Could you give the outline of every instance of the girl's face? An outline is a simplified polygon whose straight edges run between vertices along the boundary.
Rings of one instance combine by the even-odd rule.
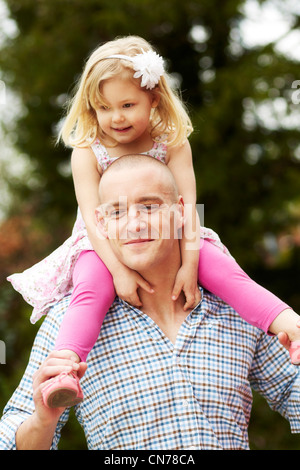
[[[105,81],[102,85],[101,90],[105,105],[100,105],[96,111],[98,123],[103,132],[109,137],[113,139],[120,145],[124,145],[133,143],[142,145],[144,141],[149,141],[149,121],[152,108],[156,107],[158,103],[158,99],[155,95],[148,91],[144,91],[141,87],[128,78],[116,77]]]

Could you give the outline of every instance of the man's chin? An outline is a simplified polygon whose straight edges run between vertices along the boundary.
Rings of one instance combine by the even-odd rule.
[[[141,241],[141,240],[124,244],[122,246],[121,253],[124,264],[130,268],[139,272],[141,270],[147,269],[147,268],[153,261],[153,256],[155,259],[155,255],[157,251],[155,248],[155,240],[148,239]]]

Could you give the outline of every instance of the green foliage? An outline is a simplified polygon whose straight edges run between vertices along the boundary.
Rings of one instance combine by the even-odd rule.
[[[45,254],[63,241],[71,227],[75,216],[76,204],[69,168],[70,151],[54,144],[65,101],[82,70],[86,56],[101,43],[121,35],[138,34],[151,41],[168,61],[169,71],[177,74],[181,83],[182,95],[191,113],[195,131],[191,138],[198,189],[198,202],[205,204],[205,225],[216,230],[239,262],[264,284],[271,280],[269,288],[300,309],[300,301],[289,281],[298,277],[299,270],[297,242],[290,236],[287,252],[269,250],[263,242],[270,233],[275,241],[279,235],[292,232],[297,225],[299,216],[293,208],[298,207],[299,163],[297,156],[299,137],[297,129],[285,125],[280,115],[272,129],[259,113],[259,104],[271,107],[272,118],[276,118],[275,105],[285,103],[287,114],[298,111],[290,99],[291,83],[299,78],[299,63],[280,54],[274,44],[247,49],[241,40],[239,27],[244,0],[201,0],[160,0],[115,0],[4,0],[16,25],[20,33],[7,41],[1,51],[0,61],[1,79],[21,97],[25,112],[16,118],[14,132],[17,150],[28,155],[34,165],[33,176],[39,183],[32,186],[30,180],[12,187],[18,201],[12,213],[19,213],[25,210],[32,215],[33,225],[52,237],[43,236],[38,251]],[[29,310],[5,283],[1,288],[1,319],[0,338],[8,340],[8,364],[0,369],[1,401],[4,405],[22,372],[35,330],[28,325]],[[271,448],[273,434],[255,440],[256,419],[252,425],[253,447]],[[19,264],[27,268],[30,257],[19,256]],[[10,265],[6,263],[1,279],[8,274]],[[274,414],[270,413],[266,419],[271,427]],[[295,446],[285,439],[286,448]],[[72,438],[64,445],[72,446]],[[295,28],[300,19],[295,16]]]

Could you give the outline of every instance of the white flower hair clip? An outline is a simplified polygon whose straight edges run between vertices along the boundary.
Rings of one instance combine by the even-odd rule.
[[[133,67],[135,71],[134,78],[141,78],[141,87],[145,87],[148,89],[153,89],[158,83],[160,78],[164,73],[164,65],[163,58],[153,51],[145,52],[142,48],[142,53],[134,56],[128,56],[120,54],[112,55],[106,59],[115,58],[127,60],[133,63]]]

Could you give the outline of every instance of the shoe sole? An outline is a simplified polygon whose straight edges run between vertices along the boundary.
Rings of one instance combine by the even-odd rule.
[[[297,358],[293,360],[291,360],[292,364],[296,365],[300,365],[300,358],[299,360],[297,356]]]
[[[71,407],[78,404],[82,402],[83,400],[82,398],[78,397],[76,391],[65,388],[62,387],[57,389],[49,394],[47,398],[47,406],[50,408],[67,407]]]

